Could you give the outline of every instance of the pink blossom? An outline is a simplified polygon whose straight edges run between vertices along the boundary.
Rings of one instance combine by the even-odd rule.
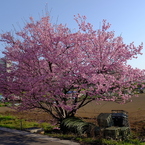
[[[96,102],[100,100],[107,101],[114,101],[118,98],[122,98],[122,103],[124,103],[131,98],[137,85],[135,83],[142,83],[145,79],[145,71],[137,69],[133,69],[131,66],[127,65],[127,61],[138,56],[143,48],[143,44],[136,47],[133,42],[129,44],[125,44],[122,37],[115,37],[115,31],[108,31],[111,25],[105,20],[103,20],[102,29],[95,30],[91,24],[86,21],[86,17],[78,15],[75,19],[80,30],[74,33],[65,25],[59,24],[54,26],[50,21],[50,17],[43,17],[38,21],[34,21],[34,19],[30,18],[30,23],[27,23],[23,30],[16,33],[17,38],[10,33],[1,34],[1,41],[5,42],[7,45],[4,52],[5,57],[6,67],[0,67],[0,91],[6,99],[10,99],[14,96],[19,96],[22,104],[16,108],[20,111],[37,108],[42,109],[50,114],[56,119],[60,120],[70,116],[74,116],[77,110],[92,101],[96,100]],[[73,92],[70,94],[67,92]]]

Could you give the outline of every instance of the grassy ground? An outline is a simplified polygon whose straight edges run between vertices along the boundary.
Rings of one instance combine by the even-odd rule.
[[[132,135],[132,136],[130,139],[123,142],[123,141],[108,140],[104,139],[96,138],[90,138],[83,136],[77,136],[73,134],[69,134],[65,135],[59,130],[58,130],[56,126],[44,121],[43,122],[39,122],[41,121],[37,119],[40,117],[35,118],[31,119],[33,118],[26,119],[22,118],[22,112],[19,117],[18,112],[17,116],[14,112],[6,112],[6,113],[2,115],[1,113],[0,118],[0,126],[2,127],[6,127],[16,129],[23,130],[27,128],[35,127],[39,127],[44,128],[45,132],[45,134],[50,136],[55,137],[62,139],[66,139],[73,140],[79,142],[83,145],[145,145],[145,143],[141,143],[137,136],[137,134]],[[24,114],[27,115],[25,113],[23,111],[23,116]],[[31,115],[28,113],[27,113],[27,114]]]
[[[20,119],[15,116],[11,115],[0,115],[0,126],[3,127],[7,127],[13,129],[25,130],[25,129],[33,127],[37,127],[44,128],[44,130],[52,130],[54,126],[51,125],[51,124],[44,122],[28,121],[24,119]]]
[[[120,108],[126,110],[129,112],[129,121],[130,121],[131,130],[132,130],[132,136],[131,137],[130,140],[127,141],[126,142],[114,141],[114,140],[105,140],[105,139],[96,138],[80,137],[73,134],[66,135],[62,134],[58,129],[52,130],[53,128],[56,128],[56,126],[55,126],[55,120],[52,119],[51,116],[44,112],[39,110],[34,110],[29,112],[16,112],[17,111],[11,110],[10,108],[5,107],[5,105],[9,105],[9,104],[2,104],[0,103],[0,126],[3,126],[3,127],[16,128],[16,129],[24,129],[29,127],[43,127],[44,128],[47,135],[52,136],[52,137],[57,137],[62,139],[70,139],[70,140],[74,140],[81,143],[82,145],[145,145],[145,142],[142,142],[142,143],[139,141],[145,139],[145,107],[144,103],[145,101],[144,98],[145,98],[145,95],[141,95],[141,97],[138,98],[138,101],[136,97],[134,100],[135,103],[133,104],[125,104],[126,105],[120,106],[113,103],[113,102],[104,102],[104,104],[102,103],[102,106],[90,104],[91,105],[91,107],[88,105],[88,107],[84,108],[77,114],[79,117],[84,117],[82,112],[81,111],[84,111],[85,115],[92,115],[92,116],[85,116],[85,121],[93,122],[94,123],[98,122],[96,121],[96,117],[95,116],[93,116],[95,114],[97,116],[95,111],[94,114],[91,114],[92,111],[88,109],[91,109],[91,107],[94,107],[92,110],[97,110],[95,107],[100,107],[102,112],[105,112],[110,109],[120,109]],[[85,112],[85,110],[90,111],[89,113]],[[110,108],[110,106],[114,108]],[[93,116],[93,119],[91,118]]]

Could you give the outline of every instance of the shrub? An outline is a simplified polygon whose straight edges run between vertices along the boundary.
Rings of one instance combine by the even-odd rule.
[[[87,136],[94,136],[95,133],[94,129],[95,131],[96,126],[92,123],[86,122],[80,119],[81,118],[73,117],[69,117],[71,118],[67,118],[62,121],[60,125],[60,129],[62,130],[64,134],[67,133],[73,133],[78,135],[82,135],[87,134]]]

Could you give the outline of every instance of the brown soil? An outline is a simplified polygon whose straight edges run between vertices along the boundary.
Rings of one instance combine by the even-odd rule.
[[[0,114],[5,115],[13,115],[19,118],[20,119],[24,119],[28,121],[29,121],[43,122],[54,123],[54,119],[47,113],[41,110],[36,109],[32,111],[27,111],[19,112],[15,110],[9,109],[11,108],[4,107],[0,107]]]
[[[139,97],[136,97],[132,98],[133,101],[129,103],[121,105],[114,102],[97,102],[102,104],[100,104],[100,105],[95,102],[91,102],[91,103],[82,108],[77,111],[76,115],[83,118],[88,118],[90,119],[86,119],[95,123],[97,122],[96,117],[97,117],[99,113],[111,113],[111,110],[124,110],[128,112],[129,118],[130,126],[132,130],[145,136],[145,94],[140,94]],[[54,120],[50,115],[43,111],[39,110],[27,111],[21,112],[17,112],[9,108],[5,107],[0,107],[0,114],[9,114],[14,115],[20,118],[21,119],[29,120],[30,121],[45,122],[54,123]]]

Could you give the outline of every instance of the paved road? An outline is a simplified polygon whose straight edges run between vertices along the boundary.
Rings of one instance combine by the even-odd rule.
[[[60,140],[56,138],[54,138],[48,137],[43,135],[31,134],[24,132],[17,131],[13,130],[11,132],[9,128],[8,131],[6,131],[2,129],[0,129],[0,145],[80,145],[77,143],[65,140]]]
[[[39,139],[26,136],[16,134],[3,131],[0,131],[0,145],[64,145],[64,144],[56,142],[49,141],[47,140],[43,140]]]

